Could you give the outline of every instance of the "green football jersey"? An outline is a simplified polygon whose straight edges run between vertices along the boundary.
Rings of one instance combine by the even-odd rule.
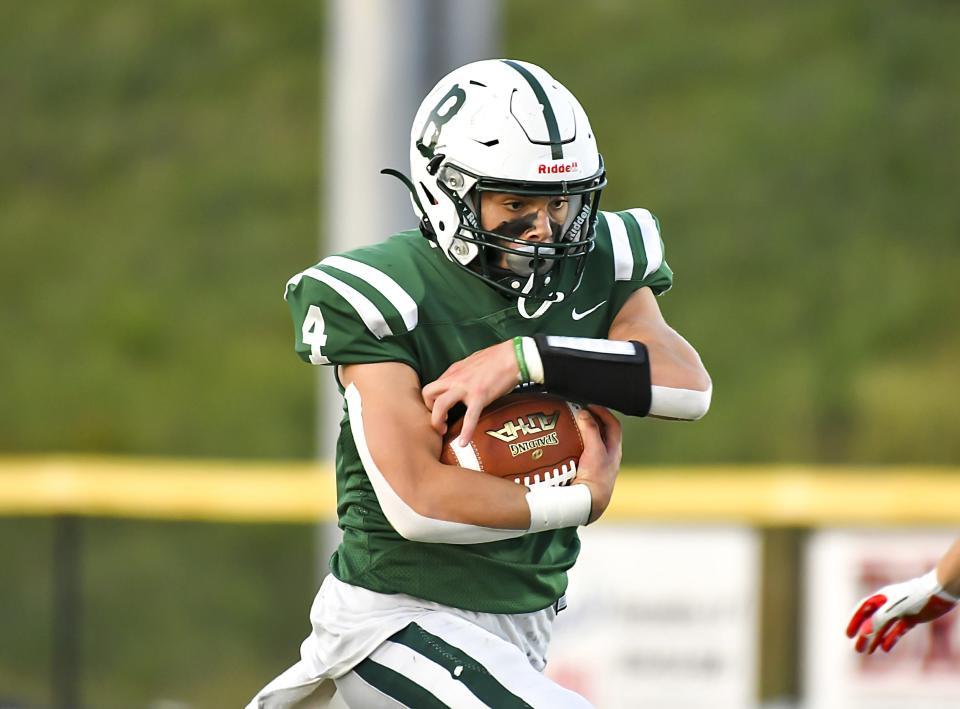
[[[648,285],[657,295],[671,287],[673,274],[664,260],[658,223],[647,209],[600,213],[594,248],[587,257],[579,285],[559,302],[532,302],[503,295],[457,266],[417,230],[399,233],[381,243],[327,258],[288,281],[286,295],[295,325],[297,353],[309,363],[337,365],[397,361],[414,368],[423,386],[437,378],[453,363],[474,352],[519,335],[545,334],[605,338],[617,312],[635,290]],[[404,593],[461,609],[498,613],[525,613],[548,607],[566,591],[568,571],[580,551],[576,528],[547,531],[496,542],[464,545],[412,542],[401,537],[386,519],[358,453],[346,408],[336,450],[337,512],[344,539],[330,561],[332,573],[341,581],[384,593]]]

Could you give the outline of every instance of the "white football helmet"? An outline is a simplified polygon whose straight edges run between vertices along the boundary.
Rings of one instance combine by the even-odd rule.
[[[423,230],[455,264],[511,296],[557,301],[576,287],[593,241],[600,194],[606,183],[604,167],[587,117],[576,97],[540,67],[516,60],[483,60],[463,66],[444,77],[423,100],[412,125],[410,154],[412,199]],[[569,202],[566,221],[559,227],[555,241],[535,243],[481,228],[479,193],[485,191],[541,196],[565,196]]]

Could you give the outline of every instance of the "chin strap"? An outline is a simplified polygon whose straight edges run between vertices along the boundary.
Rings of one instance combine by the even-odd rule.
[[[518,296],[522,294],[521,289],[522,285],[528,281],[528,277],[520,276],[512,271],[488,264],[486,271],[487,276],[502,286],[511,290]],[[512,286],[513,282],[519,282],[521,285],[517,287]]]
[[[429,221],[424,216],[418,225],[418,227],[423,237],[435,245],[439,245],[436,235]]]

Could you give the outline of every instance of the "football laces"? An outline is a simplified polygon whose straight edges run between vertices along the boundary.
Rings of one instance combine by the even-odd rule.
[[[576,460],[570,460],[558,467],[522,476],[518,476],[514,478],[514,482],[528,487],[541,486],[563,486],[569,484],[576,476]]]

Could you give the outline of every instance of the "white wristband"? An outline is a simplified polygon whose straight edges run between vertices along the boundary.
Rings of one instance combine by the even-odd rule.
[[[530,512],[531,523],[528,532],[533,533],[549,530],[585,525],[589,520],[592,504],[592,497],[588,486],[584,484],[574,484],[567,487],[549,487],[541,486],[530,489],[526,495],[526,499]]]
[[[522,349],[523,355],[531,383],[544,384],[544,374],[542,362],[535,340],[531,337],[522,337]]]

